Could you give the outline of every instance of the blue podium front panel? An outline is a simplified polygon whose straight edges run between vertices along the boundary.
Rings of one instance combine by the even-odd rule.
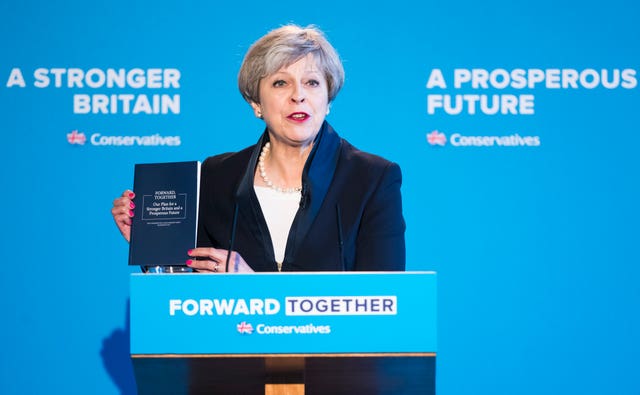
[[[131,281],[131,354],[306,354],[347,353],[436,353],[436,275],[432,272],[349,273],[189,274],[132,274]]]

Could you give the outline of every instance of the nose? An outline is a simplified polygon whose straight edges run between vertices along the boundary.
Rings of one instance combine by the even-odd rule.
[[[292,102],[299,104],[305,101],[305,97],[304,90],[300,84],[296,84],[293,90],[291,97]]]

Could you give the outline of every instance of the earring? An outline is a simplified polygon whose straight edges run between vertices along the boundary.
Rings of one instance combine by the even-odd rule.
[[[257,118],[262,119],[263,119],[262,113],[259,109],[256,113]]]

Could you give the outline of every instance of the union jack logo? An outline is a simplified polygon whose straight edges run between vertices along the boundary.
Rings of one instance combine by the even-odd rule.
[[[253,330],[253,326],[249,323],[247,323],[243,321],[239,324],[237,324],[237,331],[241,334],[252,334]]]
[[[427,140],[430,145],[438,145],[443,146],[445,145],[447,140],[445,134],[440,132],[437,130],[433,130],[433,131],[427,134]]]
[[[84,133],[82,132],[79,133],[77,130],[73,130],[72,132],[67,134],[67,140],[69,144],[75,144],[84,145],[86,141],[86,137]]]

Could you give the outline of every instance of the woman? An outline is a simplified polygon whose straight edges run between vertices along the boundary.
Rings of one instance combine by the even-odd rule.
[[[288,25],[272,31],[253,44],[246,55],[239,73],[239,90],[257,117],[264,120],[266,128],[257,144],[238,152],[209,157],[202,166],[198,248],[188,251],[187,265],[197,271],[207,272],[268,271],[329,271],[362,270],[372,271],[405,270],[404,224],[400,192],[401,174],[399,166],[382,158],[358,150],[339,136],[325,120],[330,104],[344,84],[344,70],[336,52],[317,28]],[[113,203],[112,215],[123,236],[129,241],[133,192],[126,192]]]

